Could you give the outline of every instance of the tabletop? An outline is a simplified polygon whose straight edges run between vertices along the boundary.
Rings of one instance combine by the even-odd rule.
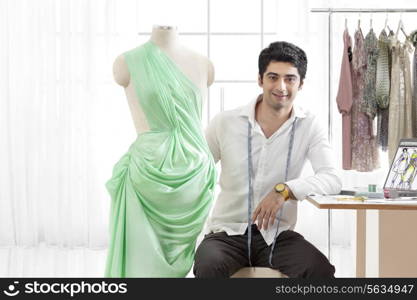
[[[362,201],[356,200],[353,196],[337,195],[329,195],[325,196],[319,195],[309,195],[306,199],[318,208],[323,209],[365,209],[388,210],[417,210],[417,198],[408,198],[386,199],[366,199]]]

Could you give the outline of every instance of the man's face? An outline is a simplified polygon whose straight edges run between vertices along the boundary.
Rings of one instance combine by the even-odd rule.
[[[301,89],[303,82],[300,81],[300,76],[297,69],[293,64],[286,62],[271,61],[263,75],[262,80],[258,74],[258,84],[263,90],[263,99],[269,107],[275,110],[279,110],[283,108],[290,108],[300,88]]]

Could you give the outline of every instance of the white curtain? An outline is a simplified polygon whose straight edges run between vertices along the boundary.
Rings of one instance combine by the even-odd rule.
[[[111,76],[111,66],[113,58],[109,46],[110,39],[108,10],[112,1],[0,0],[0,11],[0,155],[0,246],[32,246],[44,242],[49,245],[76,247],[104,248],[107,242],[107,224],[109,201],[103,182],[111,175],[111,160],[115,161],[117,149],[122,154],[124,137],[130,133],[127,125],[122,137],[115,132],[123,128],[123,111],[115,108],[111,114],[112,95],[108,87]],[[113,146],[118,142],[122,147]]]

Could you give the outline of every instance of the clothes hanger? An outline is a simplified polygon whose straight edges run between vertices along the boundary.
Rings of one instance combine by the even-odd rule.
[[[388,14],[387,12],[386,16],[384,30],[386,31],[387,28],[389,30],[388,34],[391,30],[390,27],[388,25]]]
[[[400,30],[401,30],[404,35],[407,38],[405,39],[409,39],[409,37],[406,32],[404,28],[404,25],[402,19],[402,12],[400,15],[400,19],[398,25],[397,31],[396,34],[397,37]]]
[[[347,24],[347,18],[345,14],[345,30],[347,30],[348,29]]]
[[[361,17],[361,13],[359,13],[358,22],[358,29],[357,27],[358,31],[360,29]]]
[[[370,31],[373,30],[372,23],[373,23],[372,14],[370,14]]]
[[[357,30],[361,35],[363,38],[363,33],[361,27],[361,10],[359,13],[358,23],[358,27]]]

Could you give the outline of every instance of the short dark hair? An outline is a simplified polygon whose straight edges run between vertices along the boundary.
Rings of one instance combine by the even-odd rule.
[[[297,69],[300,76],[301,82],[305,77],[307,69],[307,57],[304,51],[300,48],[290,43],[282,41],[278,41],[270,44],[269,46],[261,51],[258,62],[259,74],[262,80],[264,74],[268,66],[271,61],[284,62],[288,62],[294,65]]]

